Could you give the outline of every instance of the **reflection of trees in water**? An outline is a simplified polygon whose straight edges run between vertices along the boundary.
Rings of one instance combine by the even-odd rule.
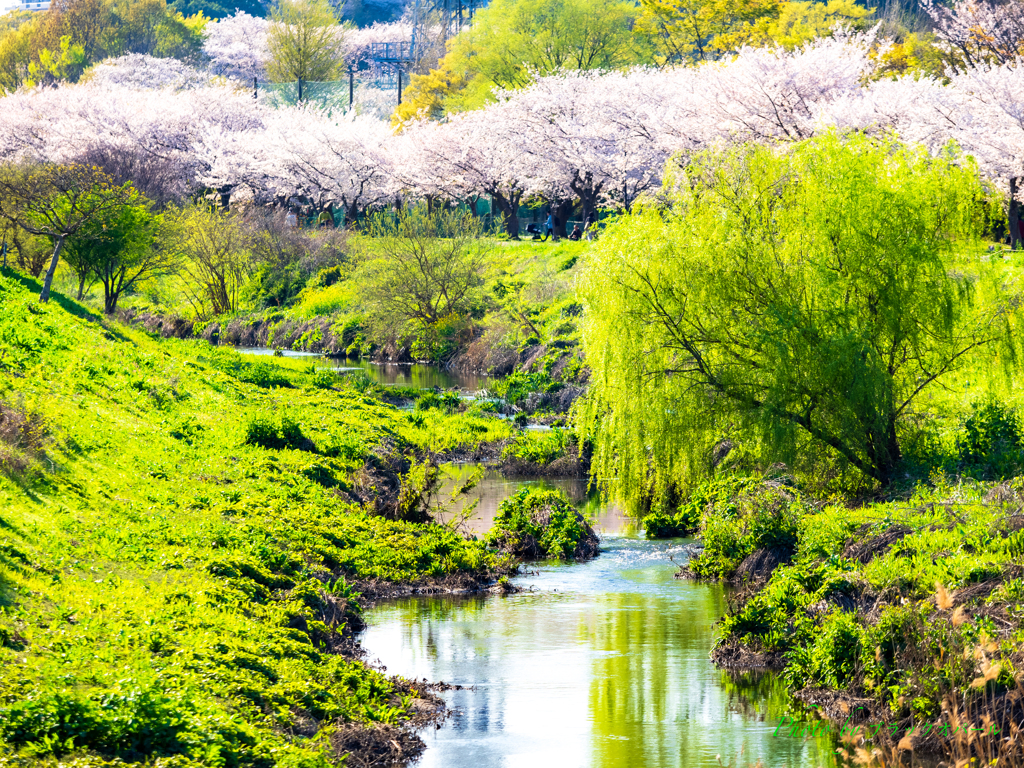
[[[773,737],[773,722],[767,723],[748,697],[764,694],[770,703],[770,715],[781,716],[785,693],[769,679],[726,682],[708,659],[711,637],[708,629],[725,607],[721,589],[691,586],[687,601],[666,600],[664,596],[622,593],[602,596],[599,610],[587,619],[588,642],[595,651],[590,691],[590,704],[594,733],[592,766],[646,765],[651,766],[714,765],[717,754],[728,764],[743,755],[742,762],[754,763],[759,757],[768,765],[819,765],[828,745],[807,744],[783,736]]]
[[[432,680],[478,685],[474,690],[451,691],[446,698],[457,713],[447,725],[449,745],[472,745],[476,765],[496,764],[508,743],[489,739],[510,730],[530,741],[575,739],[590,731],[590,766],[711,767],[720,753],[725,764],[752,765],[760,758],[770,768],[832,765],[828,743],[805,742],[773,730],[786,708],[786,693],[772,676],[749,674],[728,675],[714,668],[708,657],[713,635],[710,627],[727,609],[725,591],[719,586],[661,581],[655,589],[604,593],[528,593],[505,598],[470,596],[408,599],[388,607],[387,622],[398,624],[402,646],[415,654],[417,671]],[[606,564],[599,560],[583,568],[591,569],[587,589],[603,589],[602,584],[653,584],[645,567],[624,572],[610,554]],[[557,690],[556,717],[540,721],[528,714],[534,696],[545,697],[544,690]]]
[[[538,479],[506,478],[497,470],[485,469],[482,477],[467,497],[468,502],[478,501],[473,516],[481,519],[487,524],[480,526],[473,526],[474,530],[487,530],[501,502],[524,487],[534,487],[545,490],[562,490],[575,505],[581,505],[588,500],[587,479]],[[466,481],[482,465],[468,464],[445,465],[445,474],[449,476],[442,491],[442,498],[446,498],[453,487]],[[461,511],[465,506],[457,502],[453,507],[454,512]]]

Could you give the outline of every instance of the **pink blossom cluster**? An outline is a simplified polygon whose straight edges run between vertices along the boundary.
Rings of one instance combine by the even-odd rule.
[[[610,73],[572,72],[538,78],[526,89],[497,93],[494,104],[438,122],[416,120],[395,131],[388,122],[365,114],[307,104],[276,109],[253,99],[250,91],[216,81],[185,87],[177,70],[145,78],[97,76],[85,84],[20,92],[0,100],[0,159],[28,158],[67,162],[99,146],[174,160],[192,188],[230,190],[235,199],[273,200],[298,195],[321,201],[333,200],[352,211],[405,199],[425,198],[465,200],[488,194],[509,217],[523,198],[535,194],[554,200],[579,199],[587,211],[599,205],[629,206],[646,191],[659,187],[668,160],[684,163],[693,151],[740,142],[783,143],[838,129],[892,134],[938,153],[954,142],[975,158],[983,174],[1005,185],[1024,175],[1024,68],[1016,59],[1000,64],[982,64],[949,74],[948,80],[909,76],[872,82],[871,36],[840,36],[818,40],[798,50],[744,49],[733,60],[700,66]],[[133,71],[150,71],[137,61]]]

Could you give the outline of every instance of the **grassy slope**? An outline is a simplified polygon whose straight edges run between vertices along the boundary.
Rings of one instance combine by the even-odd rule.
[[[133,760],[173,755],[173,765],[321,765],[337,754],[329,739],[334,724],[346,721],[395,723],[405,719],[404,694],[392,680],[334,652],[355,612],[346,578],[403,581],[462,573],[479,574],[498,567],[493,555],[441,527],[389,522],[364,513],[335,494],[350,487],[370,448],[382,441],[399,446],[432,437],[377,400],[353,391],[254,386],[282,376],[302,385],[303,374],[244,365],[238,356],[191,342],[157,341],[140,332],[105,322],[59,296],[47,306],[36,305],[31,282],[0,276],[0,400],[42,415],[51,436],[41,454],[0,446],[0,764],[13,755],[81,755],[88,751]],[[246,446],[247,424],[281,422],[296,422],[318,452]],[[489,427],[465,418],[462,425],[435,427],[450,439],[470,441]]]

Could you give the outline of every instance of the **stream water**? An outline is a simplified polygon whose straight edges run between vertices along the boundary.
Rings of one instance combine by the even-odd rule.
[[[423,597],[384,602],[368,610],[361,644],[393,674],[464,686],[444,694],[454,713],[440,728],[423,734],[428,748],[420,764],[425,768],[602,767],[655,768],[761,764],[773,768],[798,768],[833,765],[830,743],[791,737],[787,727],[775,734],[786,700],[780,683],[773,676],[733,675],[716,669],[709,659],[715,621],[727,610],[724,588],[674,579],[676,564],[686,559],[686,541],[650,542],[639,537],[615,508],[586,501],[584,484],[563,488],[586,508],[603,538],[600,557],[583,564],[542,563],[514,581],[527,591],[507,596]],[[490,475],[476,486],[481,500],[468,527],[485,531],[499,501],[522,484]]]
[[[316,367],[347,373],[362,371],[374,381],[384,385],[427,389],[438,388],[447,389],[456,388],[469,392],[476,392],[489,386],[493,381],[492,377],[456,372],[425,364],[389,364],[373,363],[357,359],[332,358],[316,353],[281,350],[283,357],[306,359]],[[275,355],[275,350],[264,347],[239,348],[238,352],[247,355]]]

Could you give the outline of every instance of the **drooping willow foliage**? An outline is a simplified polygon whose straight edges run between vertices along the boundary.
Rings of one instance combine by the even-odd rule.
[[[586,353],[593,372],[589,397],[577,416],[595,439],[594,471],[634,508],[711,472],[715,447],[730,439],[764,468],[774,461],[840,464],[869,482],[890,483],[901,460],[901,443],[923,392],[982,353],[1012,361],[1012,286],[996,286],[979,246],[984,214],[982,187],[972,161],[952,152],[935,159],[922,150],[865,137],[828,135],[778,149],[750,146],[698,156],[671,184],[668,205],[650,205],[612,226],[590,255],[579,287],[586,306],[584,330]]]

